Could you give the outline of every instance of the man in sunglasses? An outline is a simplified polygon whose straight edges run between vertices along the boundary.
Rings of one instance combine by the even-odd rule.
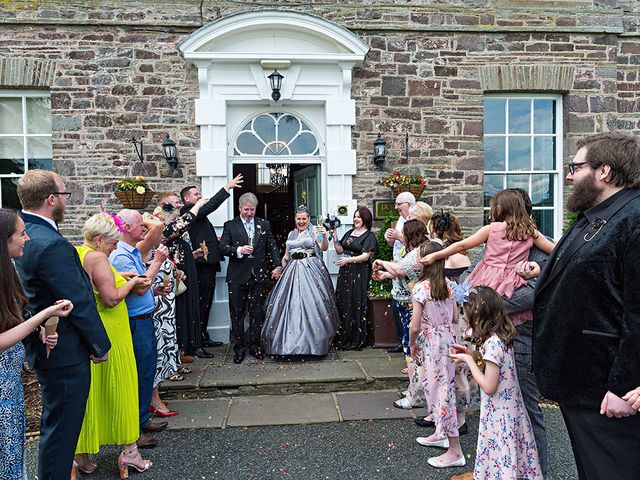
[[[567,182],[574,186],[567,202],[567,210],[579,213],[577,220],[558,243],[541,273],[539,265],[533,262],[522,262],[517,272],[526,279],[540,274],[535,292],[533,362],[538,385],[543,396],[559,403],[571,440],[580,479],[637,478],[640,467],[640,456],[634,453],[640,450],[640,354],[638,348],[640,342],[640,138],[631,134],[605,133],[581,140],[575,157],[568,167]]]

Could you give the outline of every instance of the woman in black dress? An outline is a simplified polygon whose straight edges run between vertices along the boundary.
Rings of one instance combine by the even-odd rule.
[[[340,323],[338,327],[338,346],[344,350],[359,350],[366,344],[367,332],[368,292],[372,269],[371,263],[378,250],[377,241],[371,229],[373,218],[370,210],[365,207],[359,207],[354,214],[353,221],[354,228],[346,232],[340,241],[335,243],[336,254],[343,255],[335,264],[340,267],[337,283],[336,293],[338,310],[340,317]],[[335,229],[331,232],[335,239]]]

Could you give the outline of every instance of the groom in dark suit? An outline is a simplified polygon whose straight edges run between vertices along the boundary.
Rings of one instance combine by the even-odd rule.
[[[96,363],[107,360],[107,353],[111,345],[97,310],[91,284],[83,268],[76,250],[58,231],[57,224],[63,221],[66,202],[70,195],[61,177],[53,172],[42,170],[30,170],[19,180],[17,191],[23,209],[21,213],[30,241],[25,244],[23,256],[16,260],[16,266],[28,300],[28,308],[36,313],[60,298],[68,298],[75,306],[68,318],[61,318],[57,330],[60,340],[48,358],[43,343],[33,341],[27,346],[29,362],[35,368],[41,387],[43,409],[42,414],[38,466],[40,480],[55,480],[69,478],[77,442],[84,416],[90,385],[90,357]]]
[[[230,258],[227,273],[229,296],[229,306],[232,328],[236,338],[234,349],[234,363],[241,364],[247,351],[258,359],[264,358],[260,345],[260,335],[264,317],[264,301],[268,292],[269,278],[278,279],[282,273],[279,252],[268,221],[255,217],[256,207],[258,203],[256,196],[252,193],[245,193],[239,199],[239,209],[240,215],[224,224],[220,245],[222,253]],[[249,328],[245,330],[244,321],[247,305],[250,319]]]

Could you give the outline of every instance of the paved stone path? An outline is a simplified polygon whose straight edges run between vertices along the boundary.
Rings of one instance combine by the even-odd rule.
[[[169,419],[168,430],[157,435],[159,448],[145,451],[145,457],[155,461],[154,469],[138,477],[153,480],[212,479],[382,479],[423,480],[448,479],[450,475],[470,470],[474,460],[478,415],[468,416],[470,434],[460,438],[468,459],[468,468],[439,470],[427,466],[426,458],[439,454],[439,450],[422,447],[415,442],[415,437],[430,434],[433,429],[422,429],[414,425],[412,419],[427,414],[423,409],[405,410],[394,408],[393,404],[408,381],[401,371],[405,364],[403,354],[389,354],[384,350],[365,349],[359,352],[332,352],[323,359],[272,360],[259,361],[249,357],[242,365],[234,365],[227,345],[214,349],[215,359],[197,360],[190,366],[193,371],[181,382],[166,382],[162,395],[180,414]],[[567,435],[559,410],[546,407],[545,411],[550,437],[552,472],[551,479],[567,480],[577,478]],[[107,445],[95,458],[101,468],[88,479],[97,480],[117,478],[116,462],[119,447]],[[28,443],[29,478],[36,478],[37,438]]]

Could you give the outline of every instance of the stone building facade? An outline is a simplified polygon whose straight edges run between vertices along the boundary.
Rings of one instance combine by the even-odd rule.
[[[18,165],[26,157],[65,176],[73,195],[64,232],[77,237],[83,221],[102,202],[117,210],[113,189],[118,178],[130,174],[144,174],[157,191],[175,191],[187,184],[201,184],[205,194],[211,194],[242,165],[260,162],[255,157],[239,158],[234,145],[243,123],[261,113],[281,112],[297,115],[315,128],[323,180],[318,185],[319,210],[325,211],[348,205],[347,224],[356,204],[372,205],[374,200],[391,198],[390,191],[379,182],[384,172],[396,168],[421,172],[429,179],[424,198],[435,207],[454,210],[468,231],[482,224],[486,199],[500,186],[525,186],[534,198],[547,233],[557,236],[561,234],[564,164],[573,156],[578,138],[606,130],[640,131],[640,2],[633,0],[417,0],[405,3],[394,0],[311,1],[303,5],[296,1],[225,2],[212,0],[59,2],[60,1],[4,1],[0,10],[0,176],[3,205],[12,205],[12,185],[25,167]],[[178,170],[170,173],[159,146],[167,133],[177,142],[180,156]],[[282,101],[272,102],[266,78],[276,65],[284,74]],[[373,143],[379,132],[390,148],[382,170],[373,164]],[[141,139],[145,146],[144,164],[139,163],[129,138]],[[211,219],[218,226],[233,214],[232,204]],[[269,35],[270,28],[275,33],[261,56],[255,52]],[[21,130],[12,115],[20,108],[23,114]]]

